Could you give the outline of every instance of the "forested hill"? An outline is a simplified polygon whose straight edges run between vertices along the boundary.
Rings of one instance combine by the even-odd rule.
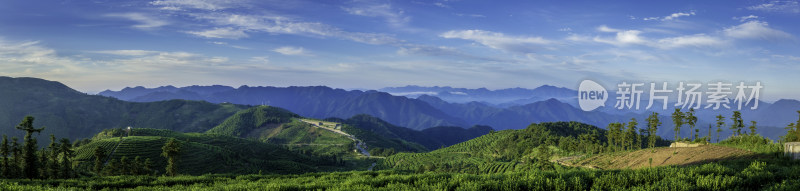
[[[384,92],[335,89],[323,86],[297,87],[257,87],[243,86],[236,88],[221,86],[193,86],[177,88],[170,86],[149,89],[141,87],[127,88],[120,91],[103,91],[98,94],[113,97],[125,100],[139,102],[161,101],[173,99],[202,100],[214,103],[223,103],[227,102],[236,104],[257,105],[269,105],[284,108],[305,117],[320,118],[336,117],[341,118],[347,118],[360,114],[367,114],[378,117],[391,123],[418,130],[436,126],[462,126],[466,125],[463,120],[446,114],[436,109],[422,101],[401,96],[394,96]]]
[[[635,149],[648,147],[648,137],[642,135],[629,137],[639,137],[628,139],[640,141],[628,142],[622,146],[612,148],[608,146],[608,134],[606,130],[590,125],[577,122],[549,122],[547,123],[531,124],[527,128],[518,130],[505,130],[495,132],[444,148],[425,153],[402,153],[387,157],[377,168],[386,169],[421,171],[451,172],[474,173],[499,173],[517,171],[529,171],[533,169],[545,169],[544,165],[548,165],[552,156],[568,156],[584,154],[595,154],[612,150]],[[654,146],[666,146],[670,143],[654,136]]]
[[[248,106],[229,104],[214,104],[202,101],[194,101],[176,100],[142,103],[128,102],[108,97],[96,95],[88,95],[72,89],[61,83],[34,78],[22,78],[0,77],[0,124],[0,134],[5,134],[11,137],[22,137],[23,132],[14,128],[27,114],[36,118],[34,125],[38,128],[43,126],[47,128],[36,136],[41,140],[47,140],[50,134],[74,140],[89,137],[104,129],[125,127],[130,126],[173,130],[183,132],[203,132],[217,125],[237,111],[247,108]]]
[[[400,140],[417,143],[423,145],[429,150],[433,150],[469,140],[489,133],[494,128],[487,126],[475,126],[465,129],[460,127],[446,126],[440,126],[428,128],[420,131],[394,125],[375,117],[363,114],[354,116],[348,119],[329,118],[327,120],[340,122],[346,125],[343,130],[356,136],[368,143],[372,141],[378,142],[378,139]],[[398,142],[396,141],[382,141],[385,142]]]

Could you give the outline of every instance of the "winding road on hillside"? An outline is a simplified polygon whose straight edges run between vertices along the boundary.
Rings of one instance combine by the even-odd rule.
[[[308,123],[316,127],[328,130],[345,136],[349,138],[355,142],[356,143],[356,147],[359,153],[365,156],[369,157],[371,156],[367,149],[366,148],[366,144],[362,141],[358,139],[354,136],[340,130],[336,129],[335,130],[336,124],[332,122],[314,121],[306,119],[301,119],[301,121]],[[325,123],[332,124],[334,124],[334,128],[329,127],[331,125],[324,125],[325,124]],[[322,123],[323,125],[319,124]]]

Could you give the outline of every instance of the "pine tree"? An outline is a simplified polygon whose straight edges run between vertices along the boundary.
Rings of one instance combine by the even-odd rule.
[[[731,129],[736,133],[736,137],[737,136],[741,135],[741,129],[744,128],[744,124],[742,119],[740,111],[733,111],[733,115],[731,119],[733,123],[731,126]]]
[[[104,151],[101,147],[96,147],[94,151],[94,159],[95,159],[94,163],[94,167],[93,169],[95,173],[99,175],[102,174],[104,167],[104,163],[106,156],[105,152]]]
[[[40,166],[36,152],[37,143],[36,139],[32,137],[32,133],[39,133],[46,128],[44,127],[37,129],[33,127],[34,117],[30,116],[26,116],[20,124],[15,128],[22,130],[26,132],[24,148],[22,151],[22,163],[21,168],[23,172],[23,177],[30,179],[37,178],[39,174],[39,170]]]
[[[180,143],[176,139],[172,138],[171,139],[165,143],[165,144],[162,148],[162,156],[166,157],[167,159],[166,173],[170,176],[174,176],[177,175],[177,159],[181,148]]]
[[[629,149],[640,149],[641,145],[640,141],[635,141],[637,140],[639,136],[637,133],[637,127],[638,123],[635,118],[631,118],[631,121],[628,123],[627,132],[629,140]]]
[[[662,124],[659,119],[658,117],[658,113],[654,112],[647,118],[648,133],[649,141],[649,147],[654,149],[656,141],[656,135],[658,127]]]
[[[63,178],[73,178],[75,175],[72,164],[71,158],[74,157],[74,153],[72,145],[70,143],[69,139],[65,138],[61,138],[63,139],[60,139],[60,147],[59,151],[61,152],[61,163],[59,172],[60,171],[61,172],[60,177]]]
[[[41,153],[38,155],[40,155],[38,163],[43,167],[39,169],[37,173],[38,173],[38,177],[42,178],[43,179],[51,178],[49,169],[50,159],[48,158],[49,154],[48,155],[48,150],[44,148],[43,148],[37,153]]]
[[[672,115],[673,122],[675,126],[674,130],[675,136],[674,141],[679,141],[680,137],[679,133],[682,126],[684,122],[684,113],[680,111],[680,108],[676,108]]]
[[[756,128],[757,128],[756,126],[757,122],[755,121],[751,121],[751,126],[749,126],[750,132],[751,130],[750,135],[755,135],[756,133]]]
[[[10,171],[9,160],[10,150],[8,141],[8,137],[5,135],[3,135],[3,139],[1,144],[0,145],[0,155],[2,158],[2,165],[1,163],[2,172],[0,175],[4,178],[9,178],[10,176]]]
[[[716,133],[717,141],[715,142],[719,142],[720,136],[720,134],[722,131],[721,127],[724,126],[725,122],[724,121],[725,117],[721,115],[716,116],[717,120],[716,121],[717,128]]]
[[[607,136],[606,134],[608,145],[608,147],[611,149],[614,145],[614,143],[616,139],[615,133],[617,132],[614,129],[614,123],[610,123],[607,127],[607,132],[606,130]]]
[[[45,163],[47,171],[46,175],[51,178],[55,178],[58,177],[59,171],[58,156],[60,147],[59,146],[54,135],[52,133],[50,136],[51,143],[48,147],[48,152],[46,152],[50,160],[46,160],[46,163]],[[44,154],[43,157],[45,156]]]
[[[16,137],[12,137],[12,141],[11,148],[12,159],[10,165],[10,178],[20,178],[21,176],[21,171],[19,167],[22,162],[22,156],[20,146],[17,138]]]
[[[685,123],[689,125],[690,131],[690,132],[693,131],[698,132],[696,131],[695,130],[696,124],[698,119],[696,115],[695,117],[695,112],[694,108],[690,108],[689,112],[687,112],[685,119],[686,120]],[[697,135],[695,134],[694,136],[696,140]]]

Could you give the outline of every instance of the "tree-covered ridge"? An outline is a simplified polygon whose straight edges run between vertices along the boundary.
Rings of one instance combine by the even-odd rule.
[[[612,151],[612,147],[608,147],[607,131],[594,126],[576,122],[555,122],[549,123],[530,124],[526,129],[497,131],[471,140],[426,153],[402,153],[388,157],[378,166],[383,169],[409,170],[418,171],[459,172],[466,173],[485,173],[508,172],[535,169],[551,169],[550,159],[555,155],[564,156],[598,153]],[[657,137],[656,146],[663,146],[669,143]],[[637,148],[643,148],[643,143]]]
[[[469,140],[476,137],[486,134],[493,130],[490,126],[475,126],[465,129],[460,127],[446,126],[440,126],[428,128],[420,131],[391,124],[379,118],[368,115],[362,114],[346,119],[329,118],[327,120],[340,122],[344,124],[343,130],[354,135],[355,135],[369,144],[372,142],[375,146],[399,149],[396,151],[423,151],[414,146],[405,144],[404,142],[409,142],[418,144],[424,146],[426,150],[433,150]],[[379,145],[394,145],[396,146],[381,146]]]
[[[219,125],[205,132],[207,133],[218,134],[242,137],[259,128],[263,128],[269,125],[281,124],[290,122],[292,118],[298,118],[300,116],[289,111],[281,108],[266,106],[257,106],[244,110],[240,111],[226,119]]]
[[[168,161],[162,155],[163,147],[169,140],[173,139],[181,144],[177,156],[177,174],[184,174],[195,175],[211,173],[232,173],[236,174],[263,173],[277,173],[284,174],[288,173],[313,172],[325,167],[336,168],[339,164],[337,160],[329,157],[306,155],[278,145],[224,135],[199,133],[182,133],[168,130],[143,128],[133,128],[130,132],[130,137],[124,129],[109,129],[100,133],[89,142],[77,147],[75,161],[84,174],[91,174],[90,167],[94,165],[95,157],[94,153],[99,148],[106,156],[105,161],[120,161],[124,158],[131,160],[137,157],[153,160],[152,169],[156,169],[156,174],[163,174]],[[109,168],[110,163],[106,163],[104,168]]]
[[[48,127],[40,134],[34,135],[37,139],[46,140],[50,134],[74,140],[89,137],[106,128],[139,127],[166,129],[183,132],[203,132],[219,124],[225,119],[240,110],[247,108],[248,106],[229,104],[216,104],[200,101],[175,100],[144,103],[134,103],[97,95],[90,95],[76,91],[58,82],[32,78],[20,78],[0,77],[0,95],[4,95],[0,101],[0,127],[12,127],[17,124],[19,119],[29,115],[37,118],[37,124]],[[23,133],[12,128],[0,128],[0,133],[15,137],[23,137]]]

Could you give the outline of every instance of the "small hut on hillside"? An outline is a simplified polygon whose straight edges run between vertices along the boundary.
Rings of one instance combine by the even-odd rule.
[[[784,155],[788,157],[790,157],[795,160],[800,159],[800,142],[786,142],[788,143],[784,143]]]

